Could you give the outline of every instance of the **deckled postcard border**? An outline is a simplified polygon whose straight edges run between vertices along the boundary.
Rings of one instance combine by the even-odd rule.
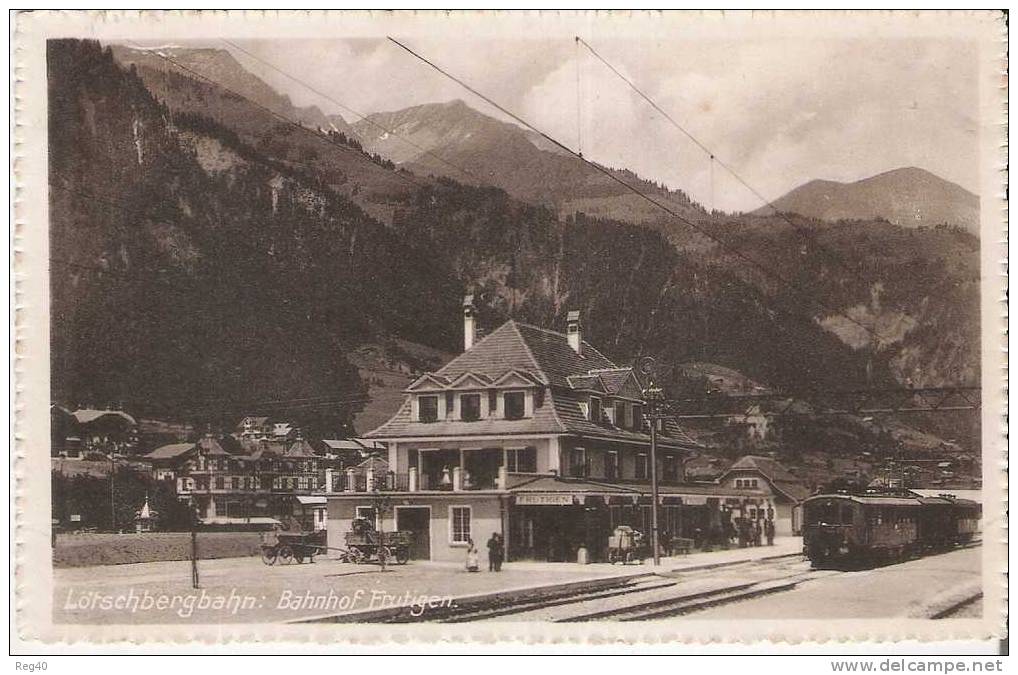
[[[1006,318],[1006,21],[1002,12],[669,12],[332,12],[34,12],[15,15],[15,234],[16,334],[15,338],[16,434],[13,505],[16,510],[15,624],[11,633],[13,649],[79,650],[100,643],[102,651],[135,651],[146,644],[195,650],[210,644],[315,643],[319,644],[492,643],[729,643],[820,643],[869,642],[991,639],[1006,636],[1006,359],[1005,354]],[[738,37],[765,32],[794,36],[856,33],[867,36],[936,35],[972,38],[980,43],[982,356],[983,493],[984,497],[983,548],[984,618],[935,621],[900,619],[833,621],[709,621],[690,619],[649,623],[527,624],[521,623],[437,625],[210,625],[105,626],[53,624],[50,547],[49,408],[49,364],[46,38],[65,37],[126,40],[219,37],[341,37],[399,35],[411,38],[443,31],[455,34],[467,30],[477,37],[504,33],[557,36],[606,32],[651,38],[654,34]]]

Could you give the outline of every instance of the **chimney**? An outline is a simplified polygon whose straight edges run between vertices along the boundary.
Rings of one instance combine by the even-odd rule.
[[[468,350],[473,346],[476,336],[476,309],[474,305],[474,298],[473,294],[469,294],[464,297],[463,304],[464,330],[464,351]]]
[[[582,354],[581,345],[582,347],[582,335],[580,323],[580,311],[573,310],[568,312],[567,319],[567,337],[569,345],[577,354]]]

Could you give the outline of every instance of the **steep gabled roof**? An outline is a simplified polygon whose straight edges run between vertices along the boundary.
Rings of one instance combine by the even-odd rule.
[[[772,458],[759,456],[748,455],[741,458],[727,470],[722,478],[732,472],[743,470],[757,471],[777,490],[794,501],[800,501],[810,495],[810,491],[801,480],[781,464]]]
[[[215,438],[206,436],[198,441],[197,445],[209,455],[216,456],[224,456],[231,457],[230,453],[226,452]]]
[[[308,441],[303,439],[299,439],[290,444],[284,453],[284,456],[288,458],[311,458],[316,456],[312,447]]]
[[[569,345],[565,334],[510,320],[479,341],[470,349],[455,358],[435,373],[452,381],[466,372],[482,374],[493,380],[512,369],[533,375],[537,381],[554,386],[569,387],[568,376],[586,374],[589,370],[616,368],[614,364],[587,342],[582,343],[581,354],[577,354]]]

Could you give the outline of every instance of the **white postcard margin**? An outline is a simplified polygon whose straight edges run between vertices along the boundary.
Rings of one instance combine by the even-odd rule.
[[[17,522],[12,537],[15,612],[11,635],[13,650],[79,651],[86,646],[100,647],[103,652],[136,652],[145,645],[206,652],[209,646],[334,645],[338,643],[383,645],[476,643],[699,644],[711,643],[773,644],[971,640],[1006,636],[1007,495],[1006,402],[1006,213],[1006,22],[999,12],[622,12],[314,12],[111,12],[30,12],[15,16],[15,281],[15,443],[12,500]],[[686,619],[651,623],[558,625],[511,623],[447,626],[224,624],[208,625],[90,625],[53,623],[50,535],[48,240],[46,39],[64,37],[116,40],[279,37],[312,38],[457,35],[464,31],[481,38],[514,35],[569,38],[577,34],[609,33],[651,39],[655,36],[709,38],[831,36],[939,36],[974,40],[979,44],[980,74],[983,493],[984,497],[983,550],[984,618],[932,621],[911,619],[723,622]]]

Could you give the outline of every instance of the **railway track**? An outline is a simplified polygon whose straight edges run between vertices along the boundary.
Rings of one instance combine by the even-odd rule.
[[[594,588],[549,596],[519,600],[509,599],[496,603],[480,603],[468,608],[451,608],[443,615],[428,615],[427,621],[449,623],[501,620],[576,622],[600,620],[632,621],[657,619],[689,613],[717,605],[790,589],[807,580],[830,575],[835,572],[808,570],[808,564],[800,560],[776,559],[765,561],[747,562],[706,570],[692,570],[688,572],[666,572],[632,579],[630,583],[610,588]]]
[[[804,583],[847,573],[843,570],[812,569],[809,562],[795,554],[750,561],[673,571],[650,572],[633,576],[581,581],[523,590],[498,592],[458,599],[452,606],[432,609],[422,615],[415,615],[406,608],[330,616],[317,619],[330,622],[433,623],[458,623],[488,621],[521,621],[565,623],[595,621],[643,621],[682,616],[715,607],[791,590]],[[976,541],[960,548],[978,546],[980,542]],[[964,608],[951,608],[944,616]]]

